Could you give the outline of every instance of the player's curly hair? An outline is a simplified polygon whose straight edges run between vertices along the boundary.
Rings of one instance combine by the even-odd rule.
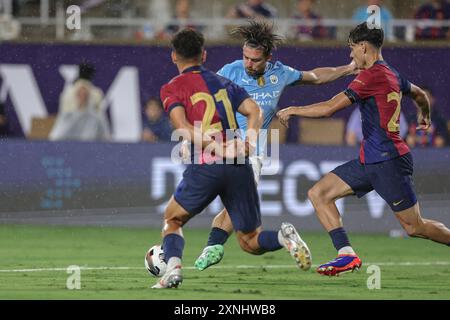
[[[265,21],[255,21],[251,20],[253,21],[249,21],[249,25],[241,26],[237,27],[232,30],[230,34],[233,36],[243,38],[245,42],[244,45],[254,48],[262,49],[266,56],[270,54],[272,50],[277,48],[277,47],[283,40],[282,36],[273,33],[273,24]]]

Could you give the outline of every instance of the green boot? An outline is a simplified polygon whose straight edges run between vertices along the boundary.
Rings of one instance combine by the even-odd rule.
[[[201,255],[196,260],[194,265],[197,269],[201,271],[211,266],[220,262],[223,257],[224,253],[224,249],[223,245],[217,244],[218,245],[214,245],[205,247]]]

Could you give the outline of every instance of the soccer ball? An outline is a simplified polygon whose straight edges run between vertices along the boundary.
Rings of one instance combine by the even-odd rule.
[[[155,245],[149,249],[146,254],[144,260],[145,266],[149,273],[153,276],[158,277],[162,277],[166,271],[167,265],[165,261],[164,260],[164,254],[163,249],[161,245]]]

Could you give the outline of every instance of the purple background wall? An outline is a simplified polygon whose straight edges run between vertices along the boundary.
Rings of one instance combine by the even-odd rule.
[[[176,69],[170,60],[170,49],[166,47],[86,45],[46,44],[0,44],[0,64],[29,64],[32,68],[49,113],[55,113],[58,108],[58,98],[64,86],[64,82],[57,68],[63,64],[77,64],[83,60],[93,63],[98,70],[94,82],[106,92],[120,68],[124,66],[137,66],[139,70],[140,92],[142,104],[148,97],[159,95],[159,88],[172,77],[176,75]],[[450,92],[448,82],[450,71],[450,48],[385,48],[383,57],[401,73],[413,82],[419,85],[425,84],[434,90],[438,105],[446,117],[450,119]],[[275,52],[274,58],[300,70],[308,70],[320,66],[334,66],[349,63],[349,50],[345,48],[318,48],[284,47]],[[280,107],[295,104],[306,104],[327,99],[345,88],[352,78],[351,77],[320,87],[307,87],[287,88],[280,101]],[[216,46],[208,48],[208,60],[205,66],[216,71],[225,64],[241,58],[241,47]],[[23,135],[9,100],[6,111],[12,120],[12,130],[18,135]],[[414,109],[409,99],[405,99],[403,111],[407,114],[414,114]],[[349,117],[352,107],[335,115],[339,117]]]

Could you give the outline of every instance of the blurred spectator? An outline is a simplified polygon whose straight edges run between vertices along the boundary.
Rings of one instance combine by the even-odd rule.
[[[204,28],[199,25],[195,25],[191,23],[188,23],[191,18],[192,20],[191,13],[190,0],[177,0],[175,4],[175,13],[172,18],[178,22],[167,25],[163,32],[159,33],[157,37],[164,39],[170,39],[175,33],[181,29],[185,28],[189,28],[196,29],[200,31]]]
[[[450,4],[445,0],[434,0],[421,6],[416,12],[414,16],[415,19],[438,20],[442,21],[450,19]],[[449,27],[428,27],[424,28],[418,27],[416,30],[416,39],[441,39],[450,38]]]
[[[408,136],[406,140],[410,147],[424,147],[428,146],[437,147],[443,147],[449,144],[449,138],[447,125],[447,121],[436,106],[435,103],[435,99],[430,89],[426,87],[421,87],[426,93],[430,101],[431,109],[431,124],[430,128],[426,131],[422,130],[416,130],[417,124],[417,119],[415,119],[410,123]]]
[[[369,17],[369,13],[367,13],[367,8],[372,5],[376,5],[380,7],[381,22],[381,26],[385,34],[386,39],[390,41],[395,40],[394,36],[392,23],[393,17],[392,13],[386,7],[382,5],[383,0],[367,0],[367,5],[359,7],[354,13],[352,19],[359,23],[366,21]]]
[[[295,38],[299,40],[305,40],[318,39],[329,38],[331,32],[326,28],[319,24],[315,26],[301,25],[297,26],[295,30]],[[297,0],[296,12],[293,16],[294,19],[299,19],[306,20],[306,22],[320,22],[321,17],[313,11],[313,7],[315,0]]]
[[[15,17],[17,17],[20,11],[21,2],[23,2],[24,1],[16,0],[0,0],[0,15],[1,13],[5,14],[9,14]]]
[[[263,0],[249,0],[244,3],[238,4],[230,9],[226,16],[228,18],[237,18],[241,19],[246,18],[254,19],[275,18],[277,15],[277,10],[271,5],[267,3]]]
[[[60,103],[58,116],[54,126],[49,136],[49,140],[80,140],[84,141],[105,140],[109,140],[110,136],[108,122],[106,116],[101,108],[101,103],[103,99],[103,94],[102,90],[93,85],[91,81],[95,73],[95,69],[91,64],[79,64],[79,77],[73,84],[66,87],[60,97]]]
[[[0,139],[8,138],[9,132],[8,120],[6,116],[6,112],[4,103],[0,102]]]
[[[347,145],[352,146],[356,146],[363,140],[363,136],[361,118],[361,114],[358,106],[352,113],[347,123],[345,140]],[[400,114],[400,135],[404,140],[408,133],[408,123],[406,118],[402,112]]]
[[[11,40],[15,39],[19,37],[21,32],[21,23],[16,19],[19,13],[19,5],[18,1],[14,0],[0,0],[0,40]]]
[[[148,142],[167,141],[171,141],[171,136],[172,128],[168,118],[164,112],[163,106],[160,100],[156,98],[150,98],[147,102],[145,108],[145,117],[143,125],[142,140]]]

